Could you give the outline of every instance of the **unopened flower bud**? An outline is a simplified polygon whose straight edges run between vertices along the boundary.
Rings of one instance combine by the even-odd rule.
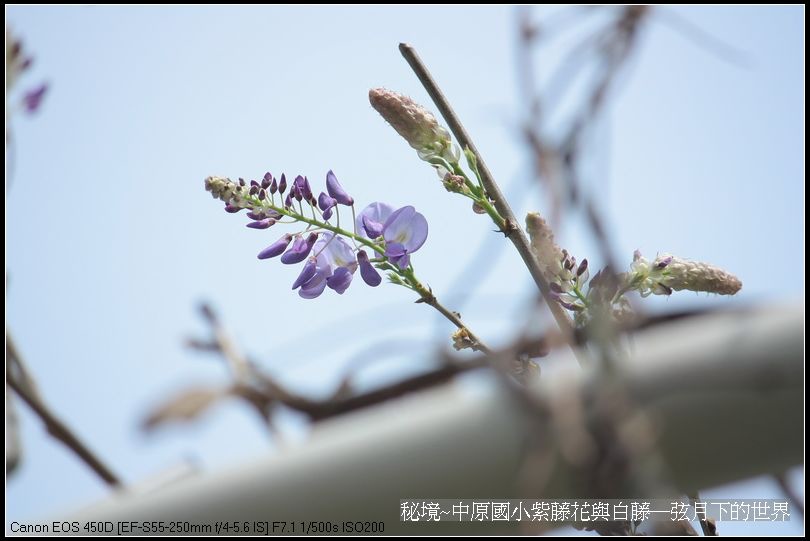
[[[452,149],[452,141],[447,130],[440,125],[433,114],[407,96],[382,88],[377,88],[369,90],[369,100],[376,111],[407,141],[410,146],[420,152],[420,157],[428,161],[432,156],[441,156],[454,161],[458,160],[458,153]]]

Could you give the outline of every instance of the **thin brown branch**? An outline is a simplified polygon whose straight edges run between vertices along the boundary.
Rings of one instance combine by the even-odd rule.
[[[50,435],[64,444],[106,483],[111,486],[117,488],[123,486],[120,478],[98,457],[79,438],[64,422],[59,419],[40,397],[34,386],[33,381],[20,356],[11,337],[7,332],[6,337],[7,367],[6,372],[6,383],[31,409],[42,421]]]
[[[564,334],[570,337],[573,333],[572,323],[562,309],[550,296],[549,286],[532,252],[528,239],[482,157],[457,115],[413,47],[402,42],[399,46],[400,51],[428,93],[462,148],[469,148],[476,157],[478,167],[484,187],[498,212],[504,219],[503,232],[513,243]]]
[[[434,295],[431,294],[427,297],[422,296],[422,301],[437,310],[443,316],[457,327],[461,331],[465,332],[471,343],[471,348],[485,353],[492,353],[492,349],[490,348],[467,327],[458,313],[450,310],[443,306]]]
[[[706,518],[701,518],[703,519],[699,519],[700,526],[704,536],[718,536],[717,528],[713,521]],[[695,492],[688,494],[688,496],[693,506],[700,503],[700,495],[696,490]]]
[[[804,518],[804,507],[802,500],[790,485],[785,474],[774,476],[781,489],[787,498],[789,499],[792,506],[800,515],[803,520]]]
[[[459,374],[486,367],[492,368],[509,386],[522,392],[527,390],[521,385],[517,385],[520,376],[509,369],[516,358],[542,356],[548,353],[548,341],[544,338],[527,339],[510,348],[497,351],[487,349],[485,354],[463,361],[449,354],[443,354],[443,363],[436,368],[369,391],[355,394],[347,394],[347,381],[329,398],[322,400],[312,399],[289,390],[268,374],[259,369],[256,364],[241,355],[211,307],[204,305],[201,310],[208,324],[217,329],[212,342],[193,341],[205,345],[205,351],[216,351],[225,357],[229,364],[237,363],[245,368],[246,377],[236,383],[232,395],[241,397],[257,408],[268,421],[274,403],[305,414],[311,421],[318,421],[378,404],[411,393],[420,391],[446,382]],[[466,329],[458,316],[437,303],[451,321],[456,320]],[[237,354],[239,359],[226,358]]]

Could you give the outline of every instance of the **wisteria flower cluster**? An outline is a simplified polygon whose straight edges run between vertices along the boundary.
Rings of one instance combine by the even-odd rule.
[[[632,309],[625,293],[635,290],[645,297],[651,294],[666,295],[679,290],[701,291],[727,295],[735,294],[741,287],[741,282],[731,274],[709,264],[691,261],[664,254],[650,262],[637,253],[629,272],[618,274],[609,269],[601,269],[591,279],[587,259],[577,262],[576,258],[555,243],[551,229],[538,213],[530,213],[527,218],[527,228],[531,238],[534,255],[544,277],[549,284],[550,294],[561,306],[573,314],[575,323],[579,325],[587,323],[597,309],[606,308],[615,319],[622,320],[632,315]],[[473,209],[476,213],[489,215],[501,231],[508,234],[508,224],[495,208],[486,190],[479,171],[475,154],[468,149],[463,150],[467,165],[474,175],[468,175],[461,166],[460,155],[449,134],[429,111],[406,96],[386,89],[376,88],[369,91],[369,100],[377,112],[417,151],[420,158],[433,166],[438,172],[447,191],[460,194],[473,201]],[[463,335],[458,332],[453,341],[463,342]]]
[[[629,271],[615,276],[607,269],[602,269],[589,281],[588,261],[584,259],[578,264],[573,256],[557,245],[550,227],[538,213],[529,213],[526,222],[532,243],[532,248],[543,273],[549,283],[552,297],[562,306],[573,313],[577,323],[585,323],[591,316],[592,309],[596,307],[608,307],[616,319],[621,320],[633,314],[625,293],[636,290],[643,298],[652,295],[670,295],[675,291],[686,290],[727,295],[733,295],[741,289],[742,283],[738,278],[719,268],[706,263],[693,261],[666,254],[660,255],[652,262],[645,259],[637,250]]]
[[[383,202],[373,202],[356,214],[354,200],[344,189],[331,169],[326,176],[326,190],[315,196],[307,176],[298,175],[289,185],[285,173],[278,178],[267,172],[260,181],[239,179],[235,182],[227,178],[211,176],[206,179],[205,188],[216,198],[224,202],[226,213],[246,212],[248,228],[263,230],[278,224],[302,224],[305,229],[285,234],[257,255],[262,260],[278,257],[283,264],[305,263],[292,287],[304,299],[318,298],[327,287],[342,295],[350,285],[357,270],[365,283],[375,288],[383,280],[378,270],[387,271],[392,282],[412,289],[424,296],[427,290],[415,277],[410,258],[424,243],[428,234],[427,219],[412,206],[397,208]],[[340,207],[349,207],[353,218],[350,231],[341,227]]]

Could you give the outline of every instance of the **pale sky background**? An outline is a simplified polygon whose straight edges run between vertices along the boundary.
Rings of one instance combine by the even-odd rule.
[[[452,308],[471,287],[459,274],[493,228],[462,199],[445,193],[434,174],[367,104],[368,88],[386,85],[428,105],[429,99],[396,49],[399,41],[414,43],[447,94],[497,177],[501,179],[519,214],[549,206],[541,191],[527,184],[528,160],[516,130],[521,113],[515,63],[515,13],[512,8],[326,7],[209,8],[7,7],[7,20],[37,60],[21,87],[46,79],[52,84],[39,115],[13,119],[15,171],[6,206],[7,323],[49,402],[124,479],[134,483],[189,459],[210,471],[274,451],[274,444],[251,413],[234,404],[219,408],[194,425],[146,436],[136,426],[151,406],[174,391],[196,383],[221,382],[227,373],[218,361],[183,349],[183,339],[203,329],[194,306],[209,298],[244,347],[297,390],[330,390],[349,361],[383,338],[411,344],[360,377],[366,385],[427,363],[426,353],[451,330],[406,290],[388,284],[372,290],[357,280],[342,298],[329,290],[319,300],[301,300],[289,287],[300,270],[254,256],[283,233],[247,230],[244,217],[225,214],[203,189],[203,179],[210,174],[256,178],[266,171],[307,174],[319,191],[330,167],[361,205],[377,200],[414,205],[432,225],[427,243],[413,258],[419,275]],[[688,7],[666,9],[746,54],[745,66],[729,62],[656,16],[595,140],[588,186],[597,193],[621,262],[629,262],[636,247],[649,256],[661,251],[712,262],[737,273],[745,287],[734,300],[684,294],[652,302],[660,308],[761,303],[804,298],[804,7]],[[38,421],[20,405],[25,462],[7,484],[7,520],[47,517],[104,497],[107,491],[73,456],[47,437]],[[493,267],[462,307],[468,324],[490,342],[503,344],[533,285],[517,254],[506,243],[490,241],[491,252],[483,263]],[[705,497],[782,497],[768,479],[705,491]],[[596,258],[577,215],[572,215],[559,238],[578,257]],[[801,523],[777,525],[720,524],[722,534],[802,533]],[[552,45],[538,51],[538,68],[560,60],[560,48]],[[300,423],[290,418],[284,425],[301,438]],[[803,486],[801,468],[793,480]]]

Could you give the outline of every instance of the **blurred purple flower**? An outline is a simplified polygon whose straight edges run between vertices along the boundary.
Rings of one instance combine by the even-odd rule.
[[[23,97],[23,102],[26,112],[31,113],[35,112],[39,107],[48,89],[48,83],[44,83],[39,86],[25,93]]]

